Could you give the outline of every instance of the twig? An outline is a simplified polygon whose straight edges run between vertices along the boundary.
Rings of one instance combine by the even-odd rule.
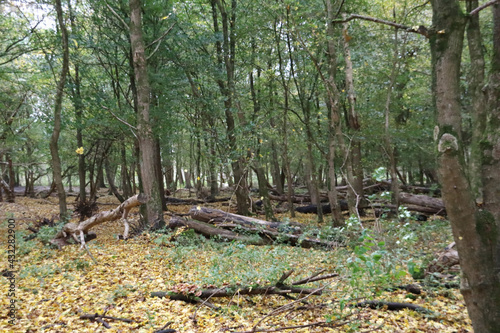
[[[86,250],[86,251],[90,257],[91,257],[95,264],[98,264],[97,260],[94,257],[91,253],[87,245],[85,243],[85,246],[84,246]]]
[[[276,284],[277,286],[282,285],[283,285],[284,281],[295,271],[292,269],[288,271],[283,273],[282,275]]]
[[[332,328],[344,326],[352,321],[346,321],[338,324],[334,324],[328,323],[324,321],[319,321],[321,322],[316,322],[308,324],[299,325],[282,327],[274,329],[259,329],[257,328],[250,331],[246,331],[234,332],[237,333],[243,333],[264,332],[277,332],[285,330],[290,330],[302,328],[312,327],[316,326],[321,327],[327,327]]]
[[[299,285],[311,282],[323,280],[339,276],[339,274],[337,273],[333,273],[321,276],[317,276],[325,270],[323,270],[316,273],[309,277],[292,283],[292,285]]]
[[[265,320],[267,318],[285,311],[292,307],[292,305],[296,303],[301,302],[307,298],[308,298],[316,292],[321,291],[326,288],[329,284],[317,289],[303,297],[296,300],[292,302],[280,307],[261,318],[254,326],[251,332],[257,332],[257,328],[259,324]]]

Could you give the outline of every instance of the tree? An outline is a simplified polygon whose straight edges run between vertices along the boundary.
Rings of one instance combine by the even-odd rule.
[[[225,71],[226,76],[225,80],[221,79],[217,80],[221,93],[224,97],[224,106],[226,125],[226,132],[227,138],[231,152],[231,165],[233,174],[238,213],[242,215],[248,215],[249,211],[249,204],[247,179],[247,170],[245,169],[244,158],[238,151],[238,145],[236,131],[236,123],[234,115],[234,111],[236,106],[235,95],[235,75],[236,41],[237,37],[236,32],[236,18],[237,0],[232,0],[230,8],[226,8],[225,2],[220,0],[212,0],[213,27],[216,34],[220,34],[219,19],[219,12],[222,26],[222,43],[219,39],[216,42],[217,61],[220,69]],[[238,114],[239,119],[242,120],[244,116],[239,109]]]
[[[494,23],[492,65],[488,89],[489,95],[489,113],[484,133],[481,139],[481,171],[483,183],[484,204],[482,208],[475,207],[475,194],[469,183],[463,155],[462,120],[460,110],[460,66],[464,33],[467,17],[462,11],[458,0],[433,0],[432,4],[433,12],[433,21],[436,31],[430,37],[433,73],[433,87],[437,112],[438,126],[435,131],[435,136],[438,141],[438,165],[443,197],[456,243],[463,275],[461,288],[474,329],[476,333],[497,332],[500,325],[500,283],[498,273],[500,265],[500,257],[498,250],[500,243],[500,175],[498,171],[500,166],[500,121],[499,95],[500,61],[500,4],[493,5]]]
[[[59,154],[58,142],[61,129],[61,116],[65,83],[69,68],[69,57],[68,34],[63,15],[61,0],[55,0],[55,4],[57,15],[57,20],[61,33],[63,57],[62,67],[57,85],[56,95],[54,105],[54,125],[50,143],[50,150],[52,158],[53,180],[56,185],[59,202],[60,212],[60,217],[65,218],[67,213],[66,196],[65,189],[63,183],[61,161]]]
[[[145,214],[145,222],[149,228],[155,229],[160,228],[164,225],[162,210],[162,205],[156,167],[157,167],[156,150],[150,118],[150,90],[142,28],[141,0],[130,0],[130,31],[131,51],[133,59],[133,65],[137,90],[136,94],[137,110],[137,132],[140,154],[140,164],[141,170],[142,190],[147,199]]]

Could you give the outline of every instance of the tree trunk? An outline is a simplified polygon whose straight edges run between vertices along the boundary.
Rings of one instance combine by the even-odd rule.
[[[120,148],[121,162],[120,177],[121,175],[121,184],[123,195],[126,198],[132,197],[133,193],[130,179],[130,175],[127,168],[127,164],[126,153],[125,144],[123,141]]]
[[[467,178],[467,170],[463,157],[463,150],[461,134],[460,77],[460,65],[466,17],[461,11],[460,1],[434,0],[432,4],[433,10],[433,24],[437,32],[430,37],[433,70],[433,88],[438,116],[438,127],[435,131],[435,136],[438,140],[438,170],[442,187],[443,199],[445,203],[460,259],[460,263],[463,274],[461,289],[475,333],[497,332],[500,325],[500,278],[498,274],[500,267],[500,256],[498,251],[500,247],[499,224],[499,171],[500,154],[494,152],[500,151],[498,111],[498,94],[494,103],[497,108],[490,109],[491,117],[483,138],[482,174],[484,187],[484,198],[492,199],[480,209],[476,208],[475,197]],[[500,59],[500,10],[497,4],[494,8],[494,48],[490,92],[498,88],[498,78]]]
[[[143,192],[147,199],[146,205],[144,226],[153,229],[161,228],[164,224],[163,218],[162,205],[156,167],[156,152],[155,145],[150,118],[150,88],[147,69],[141,19],[141,0],[130,0],[130,32],[131,48],[137,93],[136,95],[137,103],[137,117],[138,139],[140,154],[140,162],[141,176]]]
[[[74,76],[72,94],[72,100],[75,111],[76,129],[77,148],[83,147],[83,106],[81,94],[81,82],[78,58],[76,58],[74,66]],[[79,189],[79,200],[81,206],[86,202],[86,186],[85,154],[78,154],[78,167]],[[69,0],[68,5],[70,13],[70,20],[72,32],[77,34],[78,27],[70,1]],[[78,46],[74,47],[78,50]]]
[[[353,63],[352,65],[349,43],[350,37],[348,33],[348,21],[343,24],[343,38],[344,56],[346,67],[346,81],[348,97],[347,126],[351,137],[351,141],[349,145],[350,149],[347,155],[347,163],[349,170],[352,174],[352,183],[349,184],[347,197],[350,211],[351,214],[358,214],[358,207],[364,206],[365,202],[363,188],[363,175],[361,147],[360,132],[361,128],[357,111],[355,106],[356,100],[353,75]]]
[[[339,107],[339,100],[338,89],[335,80],[337,62],[335,44],[334,40],[335,36],[334,28],[332,21],[334,18],[334,10],[332,0],[327,0],[326,3],[327,16],[328,20],[327,27],[327,39],[328,77],[324,83],[327,93],[327,104],[329,111],[328,118],[329,118],[328,159],[328,196],[330,205],[332,212],[332,224],[335,226],[342,226],[344,221],[338,201],[338,196],[336,188],[336,176],[335,166],[336,148],[338,143],[346,157],[348,153],[345,148],[341,129]],[[322,209],[318,209],[318,213],[322,213]],[[322,204],[318,201],[318,207]]]
[[[396,158],[395,159],[396,149],[393,144],[390,129],[390,109],[392,98],[392,94],[399,70],[398,31],[396,27],[394,34],[394,50],[392,68],[389,85],[387,93],[385,108],[384,140],[385,144],[385,149],[389,162],[389,168],[391,183],[391,201],[396,207],[396,212],[399,208],[399,186],[398,182]]]
[[[258,181],[259,193],[264,209],[265,215],[267,220],[275,221],[276,217],[274,215],[272,207],[269,196],[268,186],[268,182],[265,175],[265,171],[263,165],[256,165],[254,169],[257,176]]]
[[[125,198],[119,193],[117,188],[116,187],[114,182],[115,174],[112,169],[108,158],[106,158],[104,163],[106,175],[108,182],[110,190],[113,194],[120,202],[121,203],[125,201]]]
[[[64,20],[61,0],[55,0],[55,4],[57,15],[57,20],[61,34],[63,53],[63,60],[62,67],[57,87],[54,105],[54,126],[49,145],[52,159],[53,178],[57,188],[60,215],[61,219],[65,218],[67,214],[66,195],[62,178],[62,170],[58,147],[58,141],[61,129],[61,115],[64,91],[67,74],[69,70],[69,57],[68,34]]]
[[[222,31],[223,43],[216,41],[216,46],[218,62],[219,66],[224,66],[226,74],[226,81],[218,80],[219,89],[224,97],[224,105],[226,121],[226,132],[231,152],[238,152],[235,121],[233,113],[234,96],[235,88],[234,84],[235,66],[236,35],[235,31],[236,21],[236,10],[237,0],[231,0],[231,10],[229,15],[224,4],[221,0],[212,0],[212,9],[214,30],[217,34],[219,31],[217,8],[221,15]],[[233,162],[231,163],[233,174],[238,213],[245,215],[249,215],[249,202],[246,170],[244,166],[243,157],[239,156],[231,157]]]
[[[467,34],[468,47],[471,64],[470,72],[468,76],[468,81],[471,103],[469,110],[472,121],[472,134],[470,150],[469,171],[469,176],[473,192],[477,201],[482,198],[481,160],[481,149],[480,145],[481,139],[486,129],[486,95],[483,89],[485,82],[485,64],[482,39],[479,21],[479,15],[470,16],[466,32]],[[478,6],[478,0],[468,0],[466,3],[468,13]]]

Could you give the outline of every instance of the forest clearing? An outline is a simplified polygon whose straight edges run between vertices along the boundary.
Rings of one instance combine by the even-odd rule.
[[[332,248],[303,248],[278,242],[264,246],[247,245],[238,241],[224,242],[209,240],[188,230],[145,233],[125,241],[116,239],[124,230],[120,220],[107,222],[94,227],[98,238],[87,243],[98,264],[77,244],[66,246],[59,250],[48,243],[55,234],[54,228],[44,226],[35,239],[23,240],[32,233],[26,227],[35,225],[44,219],[58,214],[57,198],[38,199],[18,197],[15,204],[1,203],[1,244],[6,244],[6,218],[14,218],[18,232],[17,249],[16,295],[18,322],[14,327],[8,324],[4,309],[8,309],[8,297],[1,298],[2,315],[0,329],[11,332],[158,332],[165,325],[178,332],[253,332],[266,332],[289,327],[288,332],[472,332],[470,323],[456,280],[443,279],[440,272],[415,281],[410,272],[418,275],[452,239],[448,222],[440,217],[423,222],[407,217],[396,223],[368,216],[362,222],[365,228],[364,239],[349,240],[344,246]],[[194,295],[206,287],[217,288],[273,285],[291,269],[289,280],[296,281],[315,275],[322,276],[335,273],[331,278],[308,283],[304,287],[322,290],[321,295],[298,294],[240,295],[236,289],[228,297],[208,298],[209,306],[199,302],[190,303],[180,300],[151,297],[152,292],[176,292]],[[429,311],[376,309],[358,308],[351,305],[373,300],[413,304]],[[348,226],[341,232],[332,235],[332,229],[322,228],[323,239],[348,237],[359,232],[359,225]],[[99,210],[110,210],[120,203],[113,196],[103,195],[98,200]],[[299,213],[293,220],[317,228],[315,215]],[[125,319],[129,322],[103,318],[110,328],[106,329],[104,323],[82,318],[96,314]],[[169,213],[184,214],[193,206],[174,205],[169,207]],[[420,284],[421,293],[416,295],[397,286]],[[224,203],[208,204],[215,209],[230,210]],[[136,207],[129,216],[131,224],[139,218]],[[291,220],[287,213],[279,215],[279,221]],[[7,262],[6,251],[2,251],[2,264]],[[358,252],[366,246],[366,253]],[[2,278],[2,285],[6,287],[6,280]]]
[[[20,332],[138,331],[143,332],[454,332],[499,333],[500,317],[500,0],[119,0],[0,0],[0,246],[0,325],[2,330]]]

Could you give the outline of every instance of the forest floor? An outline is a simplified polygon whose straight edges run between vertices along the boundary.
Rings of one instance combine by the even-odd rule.
[[[146,233],[126,241],[118,240],[116,235],[123,232],[120,221],[104,223],[92,229],[99,237],[88,244],[97,264],[76,244],[57,250],[46,244],[53,233],[47,226],[41,229],[37,238],[24,240],[31,232],[25,229],[38,220],[56,215],[58,211],[57,198],[35,199],[16,197],[16,203],[0,203],[0,272],[9,271],[7,248],[8,218],[15,220],[16,238],[16,270],[13,281],[0,276],[0,332],[154,332],[165,327],[181,332],[419,332],[472,332],[464,302],[458,288],[447,288],[433,276],[414,281],[411,274],[418,275],[435,255],[451,242],[451,232],[447,222],[439,218],[420,223],[410,219],[397,222],[367,218],[362,225],[351,222],[341,231],[319,225],[324,237],[343,237],[347,246],[331,249],[307,249],[280,244],[265,246],[248,246],[237,242],[225,243],[207,240],[191,231],[159,233]],[[217,309],[203,305],[150,297],[151,292],[207,287],[240,286],[256,286],[276,283],[282,274],[294,268],[289,280],[296,281],[324,269],[322,274],[339,273],[337,277],[308,284],[304,287],[324,288],[321,296],[295,294],[296,300],[277,295],[244,296],[237,293],[232,297],[208,299]],[[410,303],[426,308],[426,313],[411,310],[391,311],[386,308],[372,309],[351,306],[366,299]],[[84,314],[97,314],[131,320],[130,322],[105,318],[111,329],[105,328],[102,322],[79,318]],[[103,196],[98,201],[100,210],[112,210],[118,203],[112,196]],[[396,287],[412,283],[422,284],[422,293],[416,296]],[[299,215],[291,220],[317,226],[315,215]],[[9,304],[14,300],[16,307],[16,320],[14,325],[9,324]],[[169,206],[171,212],[186,213],[191,206]],[[10,281],[15,284],[15,294],[7,297]],[[228,205],[214,204],[208,206],[228,210]],[[131,220],[139,219],[136,208]],[[288,214],[278,216],[282,220],[289,219]]]

